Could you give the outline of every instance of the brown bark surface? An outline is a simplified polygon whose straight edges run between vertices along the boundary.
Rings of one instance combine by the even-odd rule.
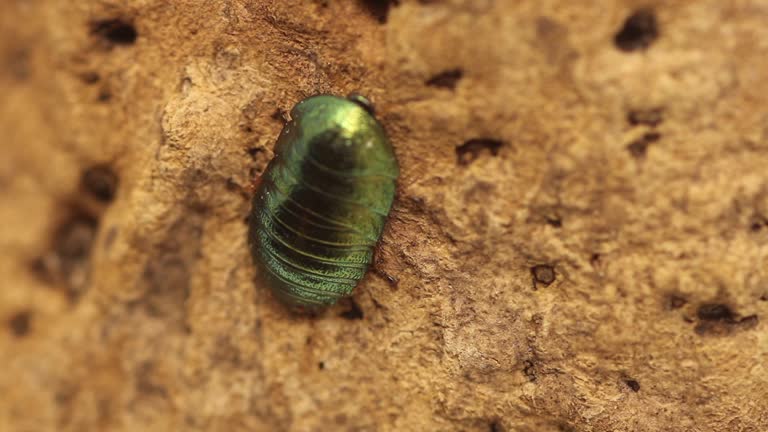
[[[350,0],[127,0],[123,1],[3,0],[0,4],[0,420],[0,431],[691,431],[768,431],[768,20],[767,1],[574,2],[565,0],[403,0],[398,2]],[[292,316],[257,282],[246,239],[250,180],[264,169],[287,111],[302,98],[318,93],[346,94],[355,90],[371,98],[395,148],[402,170],[396,202],[373,269],[348,300],[315,317]]]

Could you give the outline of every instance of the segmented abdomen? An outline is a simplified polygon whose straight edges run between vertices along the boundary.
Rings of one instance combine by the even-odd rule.
[[[258,198],[261,203],[258,219],[257,239],[264,270],[268,273],[266,276],[277,296],[287,303],[313,307],[333,304],[341,297],[349,295],[365,273],[371,261],[378,236],[364,232],[364,225],[354,225],[354,219],[369,219],[372,225],[383,225],[384,217],[344,196],[338,196],[326,191],[317,190],[317,186],[327,185],[329,178],[305,178],[301,172],[297,176],[287,175],[289,169],[280,161],[266,173]]]

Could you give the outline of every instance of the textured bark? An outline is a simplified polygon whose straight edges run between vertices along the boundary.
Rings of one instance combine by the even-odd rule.
[[[730,1],[611,2],[452,0],[355,1],[351,0],[141,0],[107,1],[3,0],[0,5],[0,273],[3,277],[0,293],[0,430],[5,431],[423,431],[768,431],[768,122],[768,2],[757,0]],[[264,169],[286,113],[298,100],[316,93],[347,94],[355,90],[371,98],[393,142],[402,170],[395,206],[378,252],[377,265],[356,289],[354,297],[316,317],[291,316],[257,280],[246,242],[250,180]]]

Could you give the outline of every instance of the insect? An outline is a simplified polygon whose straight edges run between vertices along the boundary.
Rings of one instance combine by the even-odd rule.
[[[334,304],[338,299],[350,295],[367,270],[373,258],[374,249],[381,235],[394,198],[399,168],[392,146],[366,98],[355,94],[345,98],[327,95],[318,95],[302,100],[290,112],[291,119],[284,127],[275,145],[274,156],[260,179],[253,199],[249,227],[249,239],[254,260],[268,285],[279,300],[292,307],[311,310]]]

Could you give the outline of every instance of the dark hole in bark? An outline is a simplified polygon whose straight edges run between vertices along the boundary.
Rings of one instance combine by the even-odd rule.
[[[457,69],[452,69],[441,72],[433,76],[426,81],[426,85],[429,86],[454,90],[463,76],[463,71],[459,68],[455,68]]]
[[[376,19],[381,23],[386,23],[389,13],[391,7],[399,5],[399,0],[359,0],[359,2],[369,13],[372,16]]]
[[[24,310],[16,313],[9,319],[8,324],[10,330],[13,335],[20,338],[26,336],[30,330],[31,312]]]
[[[630,143],[627,147],[627,149],[634,158],[640,159],[644,158],[651,143],[658,141],[662,136],[657,132],[647,132],[641,137]]]
[[[89,168],[84,171],[81,177],[81,185],[84,190],[98,200],[104,202],[111,202],[114,198],[118,183],[118,177],[110,167],[106,165],[97,165]]]
[[[79,75],[80,78],[82,82],[89,85],[97,83],[100,79],[100,75],[96,72],[91,71],[89,72],[85,72]]]
[[[362,320],[364,317],[364,312],[353,298],[349,298],[349,309],[339,314],[339,316],[345,319],[350,320]]]
[[[731,322],[735,321],[736,315],[727,305],[721,304],[702,304],[697,311],[697,315],[700,320],[707,321],[726,321]]]
[[[760,214],[756,214],[752,216],[750,223],[750,231],[755,232],[759,232],[768,225],[768,218]]]
[[[63,288],[68,298],[73,302],[77,300],[87,287],[88,277],[90,266],[90,254],[98,226],[98,220],[92,215],[78,208],[68,210],[69,214],[67,218],[63,220],[53,234],[50,249],[41,256],[30,262],[30,271],[36,275],[40,280],[54,287]]]
[[[614,37],[614,43],[618,49],[628,52],[646,49],[656,40],[659,35],[657,20],[653,11],[649,9],[640,9],[635,12],[626,19],[621,29]]]
[[[102,88],[99,92],[97,96],[97,99],[99,102],[106,103],[110,101],[112,97],[112,95],[111,91],[107,88]]]
[[[475,138],[467,141],[456,148],[457,162],[459,165],[466,166],[478,159],[482,153],[488,152],[493,156],[497,156],[504,143],[500,140],[484,138]]]
[[[545,285],[545,286],[549,285],[554,282],[556,278],[556,274],[554,268],[549,265],[545,265],[536,265],[531,268],[531,272],[537,282]]]
[[[632,391],[637,392],[640,390],[640,386],[639,382],[633,379],[627,379],[626,378],[625,383]]]
[[[91,23],[90,30],[91,34],[99,38],[110,45],[131,45],[136,41],[138,34],[133,24],[125,20],[118,18],[114,18],[95,21]]]
[[[561,228],[562,226],[562,219],[556,216],[546,217],[546,222],[547,224],[556,228]]]

